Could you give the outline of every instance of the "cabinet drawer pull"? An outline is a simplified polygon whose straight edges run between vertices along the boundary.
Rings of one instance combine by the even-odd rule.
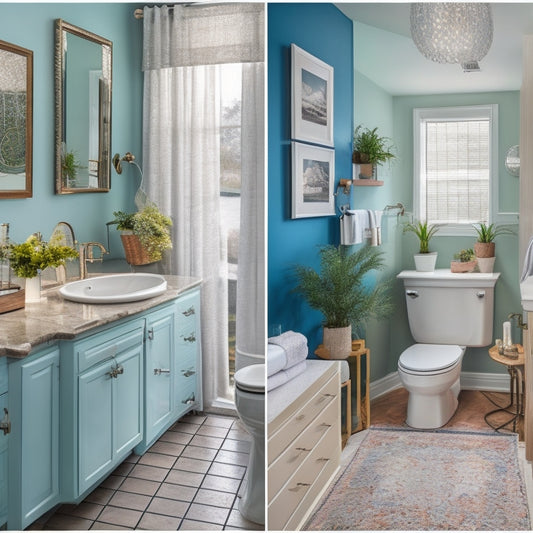
[[[184,377],[189,377],[196,374],[196,372],[193,368],[186,370],[181,370],[182,373]]]
[[[195,401],[195,397],[193,393],[190,397],[185,400],[182,400],[182,403],[188,405],[190,405],[194,403]]]
[[[124,368],[120,365],[117,364],[115,367],[111,368],[111,370],[105,374],[113,378],[118,378],[118,374],[119,375],[124,373]]]
[[[298,451],[310,452],[311,450],[312,449],[308,449],[303,447],[296,447],[298,448],[294,448]]]
[[[331,397],[333,398],[337,396],[334,394],[328,393],[324,393],[324,396],[327,397]]]
[[[296,492],[303,488],[308,487],[312,486],[311,485],[310,483],[297,483],[295,487],[289,489],[289,491]]]
[[[154,375],[169,374],[170,374],[170,369],[155,368],[154,371]]]
[[[302,414],[298,416],[295,419],[295,421],[301,421],[305,418],[305,414]]]
[[[317,459],[317,462],[328,462],[330,459],[326,457],[321,457]]]
[[[194,306],[191,306],[190,308],[182,312],[183,315],[187,317],[195,314],[195,310]]]
[[[148,337],[149,340],[153,340],[154,338],[154,330],[155,329],[151,328],[147,331]]]
[[[194,332],[192,332],[188,337],[182,336],[184,341],[192,343],[196,341],[196,338]]]
[[[2,430],[4,435],[10,434],[11,430],[11,421],[9,420],[9,416],[8,409],[4,407],[4,416],[2,420],[0,422],[0,430]]]
[[[321,428],[329,428],[333,426],[330,424],[324,423],[320,423],[318,427]]]

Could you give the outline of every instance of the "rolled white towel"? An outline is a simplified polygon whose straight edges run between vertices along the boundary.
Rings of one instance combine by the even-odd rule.
[[[274,344],[269,343],[267,346],[267,376],[271,376],[286,367],[287,361],[287,355],[285,351],[281,346]]]
[[[290,330],[278,336],[268,338],[269,344],[274,344],[280,346],[285,350],[287,359],[284,369],[289,368],[299,363],[307,358],[308,350],[307,340],[305,336],[300,333]]]
[[[276,388],[289,382],[297,376],[304,372],[305,372],[307,365],[306,361],[303,361],[285,370],[280,371],[267,378],[267,391],[270,391]]]

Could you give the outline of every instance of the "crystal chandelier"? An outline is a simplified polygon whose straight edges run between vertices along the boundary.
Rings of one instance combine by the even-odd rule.
[[[493,24],[491,8],[488,3],[438,3],[429,2],[411,4],[410,14],[411,32],[414,43],[422,54],[430,60],[441,63],[459,63],[466,69],[479,70],[475,66],[487,53],[491,45],[493,36]]]

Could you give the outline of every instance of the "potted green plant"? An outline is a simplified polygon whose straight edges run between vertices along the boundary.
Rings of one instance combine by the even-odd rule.
[[[393,145],[392,141],[387,137],[380,136],[377,132],[377,127],[371,130],[360,125],[354,130],[353,139],[353,145],[352,162],[361,166],[360,176],[363,178],[372,178],[376,165],[382,164],[394,158]]]
[[[482,222],[473,225],[478,237],[477,241],[474,245],[474,249],[475,255],[478,261],[478,265],[480,272],[492,272],[493,270],[495,259],[495,243],[494,241],[497,236],[503,234],[513,234],[512,229],[506,226],[496,226],[494,223],[488,224]]]
[[[434,271],[438,253],[436,252],[430,252],[429,245],[431,239],[439,229],[439,225],[431,225],[426,221],[414,221],[416,222],[404,223],[403,233],[413,232],[419,240],[419,253],[414,255],[415,267],[417,271],[428,272]]]
[[[382,270],[384,266],[383,254],[374,247],[366,246],[351,254],[346,247],[329,245],[320,248],[320,272],[308,266],[298,265],[294,267],[297,281],[294,291],[302,295],[313,309],[317,309],[324,315],[323,328],[323,345],[333,359],[347,358],[351,351],[352,329],[358,334],[362,332],[358,328],[370,318],[381,318],[389,315],[393,311],[389,292],[390,282],[378,282],[374,288],[369,288],[365,281],[365,275],[374,270]]]
[[[474,271],[477,265],[475,254],[473,248],[463,249],[459,252],[454,255],[454,259],[451,263],[451,273],[469,273]]]
[[[149,204],[140,211],[133,213],[126,213],[122,211],[113,212],[115,218],[113,222],[121,232],[121,238],[126,254],[126,261],[132,265],[140,265],[152,263],[161,260],[163,251],[173,248],[169,229],[172,225],[171,219],[161,213],[155,204]]]
[[[72,259],[78,257],[78,253],[75,249],[68,246],[54,244],[43,241],[36,235],[34,234],[21,244],[14,243],[9,246],[9,260],[11,268],[19,278],[26,278],[26,302],[36,301],[40,299],[40,273],[46,268],[64,266],[67,259]]]

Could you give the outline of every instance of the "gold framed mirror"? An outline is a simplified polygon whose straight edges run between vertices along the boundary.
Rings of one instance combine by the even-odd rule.
[[[83,192],[106,192],[110,190],[110,162],[112,74],[112,42],[88,31],[68,23],[58,18],[55,24],[55,108],[56,113],[55,138],[55,185],[57,194],[67,194]]]
[[[0,198],[28,198],[32,196],[32,145],[33,107],[33,51],[0,40]]]

